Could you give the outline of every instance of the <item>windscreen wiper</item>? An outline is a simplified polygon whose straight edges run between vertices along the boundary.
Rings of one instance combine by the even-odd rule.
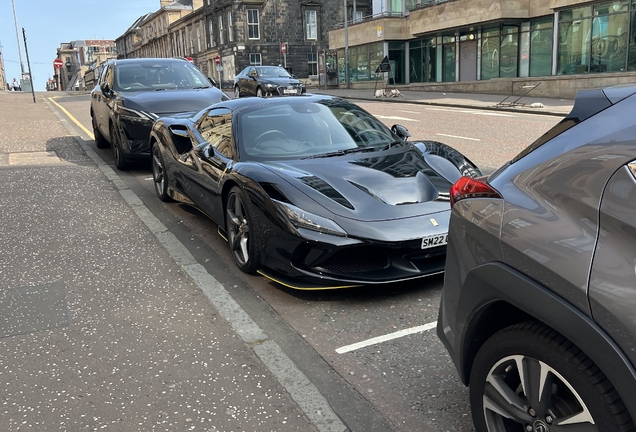
[[[302,159],[323,158],[336,156],[340,156],[354,153],[365,152],[371,152],[377,150],[372,147],[355,147],[353,148],[345,149],[341,149],[336,151],[309,156],[301,158]]]

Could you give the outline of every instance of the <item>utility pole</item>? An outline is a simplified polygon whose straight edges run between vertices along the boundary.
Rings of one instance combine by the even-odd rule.
[[[24,67],[21,55],[20,41],[19,37],[17,19],[14,0],[12,0],[12,4],[13,10],[14,20],[16,35],[16,39],[18,47],[18,52],[21,70],[21,73],[24,74]]]
[[[25,51],[27,60],[27,64],[29,72],[29,78],[31,89],[34,104],[35,102],[36,104],[33,81],[32,77],[30,64],[28,52],[26,35],[25,30],[26,29],[22,28],[23,37],[24,39]]]
[[[347,0],[344,0],[344,26],[345,48],[345,75],[346,89],[350,88],[349,64],[348,49],[348,27]]]

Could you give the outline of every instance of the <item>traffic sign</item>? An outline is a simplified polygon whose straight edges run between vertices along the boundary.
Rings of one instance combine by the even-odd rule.
[[[193,58],[191,57],[185,57],[187,58],[185,59],[191,63],[193,63]]]
[[[221,72],[223,70],[223,66],[219,65],[217,65],[216,68],[217,71]]]
[[[53,65],[55,69],[58,69],[63,67],[63,63],[62,59],[57,58],[53,61]]]
[[[214,59],[216,65],[220,65],[221,61],[220,57],[218,54]]]
[[[288,43],[285,42],[281,43],[281,52],[282,54],[286,54],[287,48],[287,44]]]

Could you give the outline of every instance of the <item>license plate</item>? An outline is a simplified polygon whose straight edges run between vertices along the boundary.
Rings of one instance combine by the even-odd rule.
[[[422,238],[421,249],[425,249],[440,246],[447,244],[447,240],[448,234],[444,232],[444,234],[433,235]]]
[[[296,94],[298,93],[296,89],[292,89],[292,90],[285,89],[284,92],[284,94]]]

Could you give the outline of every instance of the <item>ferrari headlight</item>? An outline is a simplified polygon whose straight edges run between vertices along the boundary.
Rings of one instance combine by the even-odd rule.
[[[315,231],[338,236],[346,237],[347,233],[335,222],[327,218],[310,213],[290,204],[274,200],[273,201],[283,212],[287,217],[293,226],[297,228],[303,228]]]

